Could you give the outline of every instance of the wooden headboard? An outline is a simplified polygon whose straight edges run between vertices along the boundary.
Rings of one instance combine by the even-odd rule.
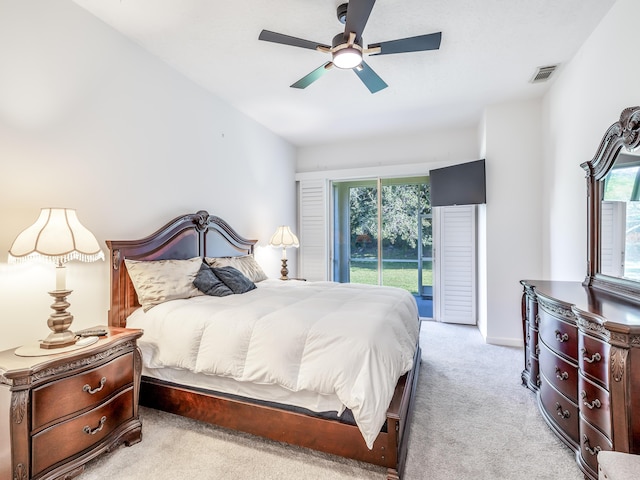
[[[108,320],[110,326],[126,327],[126,318],[140,305],[132,282],[129,276],[124,262],[126,258],[136,260],[188,259],[198,256],[203,257],[217,257],[253,254],[255,244],[258,240],[249,240],[241,237],[227,222],[202,210],[194,214],[188,214],[177,217],[154,233],[142,239],[119,241],[109,240],[105,242],[110,250],[111,268],[110,282],[111,286],[111,296]]]

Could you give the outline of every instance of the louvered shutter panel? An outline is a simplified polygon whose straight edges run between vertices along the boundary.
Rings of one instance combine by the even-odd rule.
[[[435,257],[434,272],[435,276],[434,285],[434,320],[450,323],[477,324],[476,291],[477,266],[476,259],[476,205],[455,206],[435,207],[433,211],[434,217],[434,229]]]
[[[624,276],[625,229],[626,225],[626,202],[616,201],[603,201],[601,205],[601,273],[608,275],[619,277]]]
[[[328,279],[327,243],[327,229],[326,180],[301,180],[298,187],[299,203],[299,237],[300,243],[299,252],[299,276],[310,281],[320,281]]]

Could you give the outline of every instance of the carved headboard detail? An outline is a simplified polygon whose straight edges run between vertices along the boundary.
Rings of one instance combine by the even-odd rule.
[[[226,222],[219,217],[210,215],[207,211],[201,210],[196,213],[179,216],[154,233],[142,239],[118,241],[110,240],[106,242],[110,252],[111,270],[110,274],[111,294],[109,317],[109,325],[122,327],[126,326],[126,319],[139,305],[136,293],[127,271],[124,259],[143,260],[185,259],[196,257],[219,257],[252,254],[257,240],[244,239]]]

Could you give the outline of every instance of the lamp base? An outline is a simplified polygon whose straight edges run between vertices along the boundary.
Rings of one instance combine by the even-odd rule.
[[[289,280],[288,275],[287,263],[287,259],[285,258],[284,258],[280,261],[282,261],[281,275],[280,280]]]
[[[73,321],[73,316],[65,310],[71,305],[65,299],[73,290],[56,290],[48,292],[55,300],[51,307],[55,312],[51,314],[47,322],[48,327],[53,331],[47,338],[40,343],[40,348],[47,349],[51,349],[60,348],[76,344],[75,334],[68,329]]]

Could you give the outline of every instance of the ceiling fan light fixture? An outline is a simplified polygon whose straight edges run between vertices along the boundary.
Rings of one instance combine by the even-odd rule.
[[[364,55],[385,55],[409,52],[419,52],[439,49],[443,32],[421,35],[371,44],[364,48],[362,34],[376,0],[352,0],[348,3],[341,3],[337,8],[337,16],[339,21],[345,25],[343,31],[334,36],[330,46],[321,43],[266,30],[262,30],[258,38],[265,41],[318,51],[327,54],[331,54],[332,60],[323,64],[291,85],[292,88],[305,88],[314,82],[333,66],[340,69],[349,69],[355,72],[359,78],[371,93],[375,93],[388,86],[363,59]]]
[[[346,47],[333,52],[333,63],[337,68],[346,69],[352,69],[358,66],[362,63],[362,55],[361,51],[355,48],[351,47]]]

